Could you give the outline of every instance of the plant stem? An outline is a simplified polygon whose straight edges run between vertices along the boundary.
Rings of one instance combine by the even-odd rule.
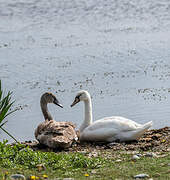
[[[16,143],[19,143],[11,134],[4,129],[5,128],[0,127],[3,131],[7,134],[14,140],[15,140]]]

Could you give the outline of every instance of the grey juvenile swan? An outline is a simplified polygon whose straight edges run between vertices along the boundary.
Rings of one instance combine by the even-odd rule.
[[[45,121],[39,124],[35,131],[35,138],[42,144],[44,144],[51,148],[66,148],[70,147],[73,141],[77,140],[77,135],[75,130],[75,126],[70,122],[58,122],[54,120],[48,110],[47,104],[49,103],[53,103],[57,105],[62,108],[64,107],[59,103],[59,102],[56,97],[52,93],[46,92],[41,96],[40,103],[41,109],[45,119]]]
[[[83,101],[85,105],[85,117],[84,121],[80,127],[79,132],[80,130],[80,141],[96,141],[111,142],[117,140],[124,141],[128,141],[135,140],[141,137],[144,133],[146,131],[152,126],[152,121],[149,122],[145,124],[139,124],[129,119],[122,117],[116,116],[106,117],[101,119],[94,122],[93,123],[92,112],[92,106],[90,94],[86,91],[83,90],[78,92],[71,106],[72,107],[81,101]]]

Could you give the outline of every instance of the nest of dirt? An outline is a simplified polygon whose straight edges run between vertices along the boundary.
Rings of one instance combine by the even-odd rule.
[[[126,142],[122,142],[103,143],[99,142],[97,143],[85,142],[82,143],[78,142],[74,143],[70,148],[66,149],[50,149],[50,148],[40,144],[38,142],[34,141],[28,141],[21,143],[27,145],[34,150],[38,150],[48,152],[46,151],[51,151],[56,152],[60,151],[79,152],[85,152],[102,151],[108,149],[112,150],[113,151],[121,150],[130,151],[134,151],[139,150],[148,151],[148,150],[160,152],[169,152],[170,150],[170,127],[163,127],[165,128],[149,130],[137,141]]]

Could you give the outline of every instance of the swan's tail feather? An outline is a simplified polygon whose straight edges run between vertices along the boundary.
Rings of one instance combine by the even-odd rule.
[[[144,126],[143,124],[141,128],[139,128],[137,133],[136,134],[136,139],[140,138],[152,125],[153,124],[151,120],[150,122],[144,124]]]
[[[144,124],[142,128],[147,130],[148,129],[152,126],[153,122],[152,124],[152,121],[149,122],[145,124]]]

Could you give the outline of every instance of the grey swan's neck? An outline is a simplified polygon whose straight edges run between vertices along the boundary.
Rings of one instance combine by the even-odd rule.
[[[53,119],[49,111],[48,112],[47,102],[42,98],[41,97],[40,104],[43,115],[45,119],[45,120],[49,120],[49,121]]]
[[[88,99],[84,101],[85,108],[85,112],[84,121],[80,127],[80,129],[79,129],[81,133],[86,127],[87,127],[92,124],[93,119],[92,114],[92,104],[90,96]]]

